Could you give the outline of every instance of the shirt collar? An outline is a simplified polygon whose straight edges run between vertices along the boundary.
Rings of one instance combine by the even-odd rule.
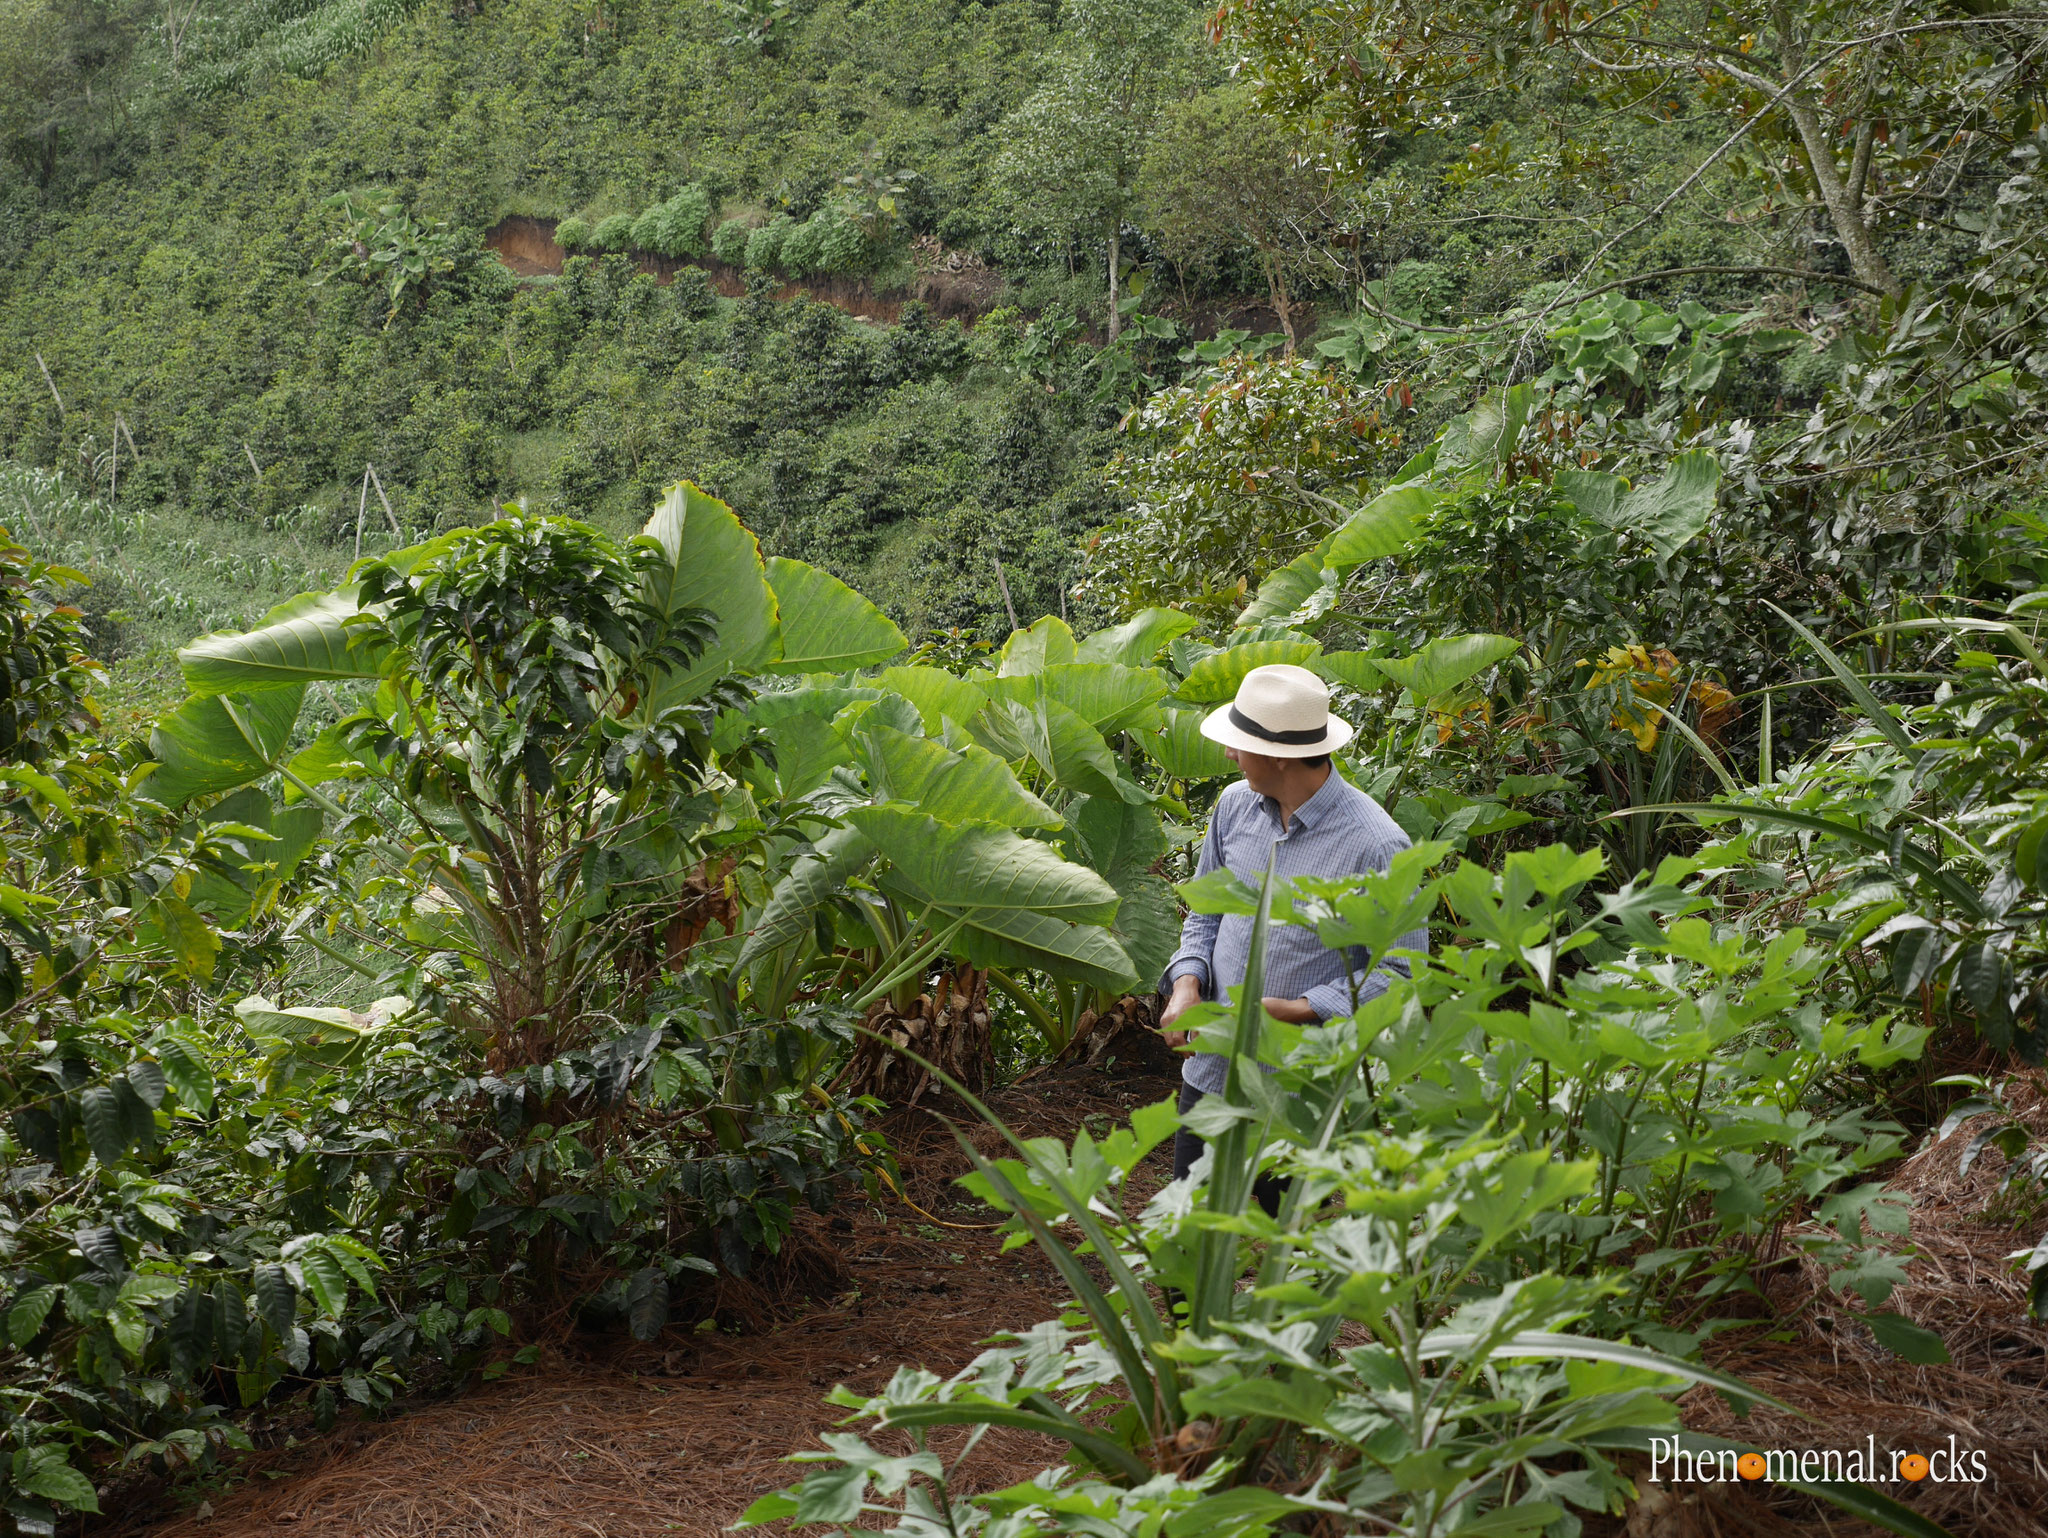
[[[1297,828],[1311,828],[1325,818],[1341,802],[1348,787],[1332,764],[1324,782],[1314,794],[1295,811],[1287,826],[1290,833]],[[1261,796],[1268,813],[1277,824],[1278,818],[1278,803],[1273,798]]]

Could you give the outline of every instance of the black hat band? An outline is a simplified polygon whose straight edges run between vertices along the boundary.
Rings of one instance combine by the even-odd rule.
[[[1276,730],[1265,727],[1244,714],[1233,704],[1229,709],[1228,719],[1232,725],[1248,734],[1269,742],[1282,745],[1299,746],[1321,743],[1328,736],[1328,727],[1299,730]]]

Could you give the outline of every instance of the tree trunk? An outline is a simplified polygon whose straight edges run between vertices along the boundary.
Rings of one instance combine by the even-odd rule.
[[[1810,170],[1836,233],[1857,277],[1891,295],[1900,293],[1900,285],[1877,248],[1864,219],[1863,179],[1867,173],[1867,154],[1860,145],[1858,158],[1866,163],[1857,168],[1854,188],[1844,180],[1835,163],[1833,145],[1810,96],[1803,85],[1789,91],[1782,104],[1798,132]],[[1796,35],[1786,12],[1779,8],[1778,24],[1788,86],[1803,73],[1806,64],[1804,41]]]
[[[1276,252],[1262,253],[1269,282],[1269,296],[1286,339],[1283,355],[1291,360],[1296,354],[1297,340],[1292,314],[1293,306]]]
[[[936,993],[921,994],[903,1011],[886,995],[869,1007],[864,1024],[873,1035],[862,1036],[835,1087],[847,1095],[870,1094],[893,1105],[914,1105],[935,1083],[928,1071],[895,1049],[905,1048],[939,1067],[976,1094],[987,1087],[992,1047],[987,972],[963,963],[942,978]]]
[[[1118,273],[1120,254],[1120,221],[1113,221],[1109,236],[1108,253],[1108,288],[1109,300],[1108,323],[1108,340],[1113,343],[1118,339],[1120,331],[1120,317],[1118,309]]]

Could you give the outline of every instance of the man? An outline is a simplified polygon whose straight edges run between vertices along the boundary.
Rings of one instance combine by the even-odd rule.
[[[1211,713],[1200,726],[1204,736],[1220,743],[1244,776],[1219,797],[1196,865],[1197,877],[1224,866],[1256,887],[1273,857],[1277,877],[1332,877],[1385,870],[1410,840],[1377,802],[1332,771],[1330,755],[1354,735],[1348,723],[1330,714],[1328,688],[1313,672],[1288,664],[1254,668],[1242,681],[1234,702]],[[1268,931],[1264,1008],[1278,1020],[1306,1024],[1352,1012],[1354,977],[1360,1002],[1385,992],[1393,973],[1410,974],[1406,960],[1392,957],[1378,966],[1361,948],[1347,954],[1325,948],[1312,929],[1289,925]],[[1168,998],[1159,1022],[1167,1042],[1179,1046],[1188,1036],[1174,1021],[1204,998],[1226,997],[1244,978],[1253,922],[1248,916],[1191,914],[1159,988]],[[1202,1095],[1224,1089],[1228,1060],[1216,1054],[1193,1054],[1185,1059],[1179,1108],[1184,1115]],[[1203,1139],[1183,1129],[1175,1137],[1175,1179],[1184,1178],[1203,1151]],[[1279,1184],[1261,1179],[1257,1197],[1270,1213],[1277,1205]],[[1400,948],[1421,952],[1427,945],[1426,929],[1404,935]]]

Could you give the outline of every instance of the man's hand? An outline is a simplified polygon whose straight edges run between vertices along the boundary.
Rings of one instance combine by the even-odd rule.
[[[1288,1023],[1305,1024],[1317,1022],[1320,1018],[1306,998],[1289,999],[1267,996],[1262,1001],[1265,1012],[1277,1020]]]
[[[1181,1046],[1188,1038],[1189,1032],[1173,1029],[1174,1023],[1201,1000],[1199,981],[1189,974],[1175,979],[1172,992],[1160,1016],[1158,1030],[1169,1046]]]

